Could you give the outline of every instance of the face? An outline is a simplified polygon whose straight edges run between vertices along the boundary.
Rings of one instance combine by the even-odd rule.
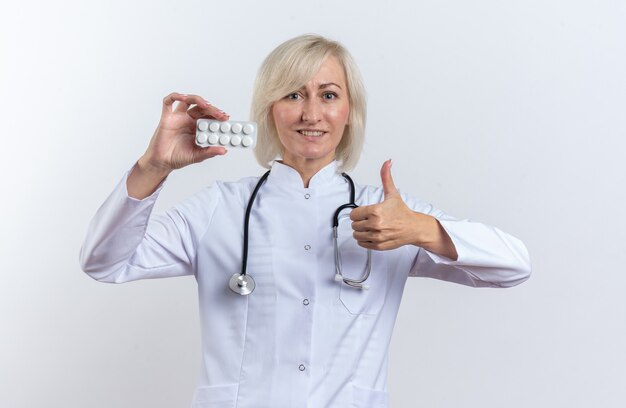
[[[344,70],[342,66],[335,57],[328,57],[317,72],[300,90],[295,90],[273,104],[272,109],[272,115],[283,150],[283,162],[292,167],[303,170],[312,168],[318,170],[335,159],[335,151],[342,138],[349,115],[349,104],[348,93]]]

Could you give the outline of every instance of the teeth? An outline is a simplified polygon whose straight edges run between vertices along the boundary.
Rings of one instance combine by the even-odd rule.
[[[314,131],[302,130],[298,132],[302,134],[305,136],[311,136],[318,137],[324,134],[324,132],[322,131]]]

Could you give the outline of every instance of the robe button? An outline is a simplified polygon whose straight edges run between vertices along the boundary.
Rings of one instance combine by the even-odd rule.
[[[310,251],[311,247],[310,245],[306,245],[305,244],[304,249],[308,251],[309,249]]]
[[[304,299],[303,302],[304,305],[307,306],[311,303],[309,301],[308,299]]]
[[[305,371],[306,367],[302,364],[299,365],[299,370],[301,371]]]
[[[308,193],[304,195],[305,200],[306,199],[309,199],[311,197],[310,194],[309,195]]]

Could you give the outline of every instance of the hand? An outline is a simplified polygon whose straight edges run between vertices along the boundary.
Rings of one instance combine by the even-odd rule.
[[[177,93],[172,93],[164,98],[160,121],[147,149],[143,156],[138,160],[138,165],[146,170],[161,174],[163,177],[173,170],[208,159],[217,155],[224,155],[228,151],[223,147],[215,147],[201,148],[195,144],[195,135],[196,119],[203,118],[221,120],[228,120],[229,115],[209,103],[201,97],[196,95],[185,95]],[[174,102],[179,103],[175,108]]]
[[[143,199],[152,194],[169,174],[173,170],[219,155],[226,154],[227,150],[223,147],[215,147],[201,148],[195,144],[195,134],[196,120],[200,118],[227,120],[229,115],[211,105],[201,97],[194,95],[185,95],[173,93],[164,98],[161,119],[145,153],[137,162],[128,176],[126,184],[128,195],[136,199]],[[173,106],[175,102],[179,102],[177,106]]]
[[[365,248],[379,250],[388,250],[397,248],[404,245],[411,244],[420,246],[424,243],[425,238],[437,222],[434,218],[428,215],[412,211],[403,201],[393,181],[391,174],[391,159],[382,164],[381,176],[384,193],[384,202],[377,204],[358,207],[351,212],[350,217],[352,221],[353,235],[358,244]]]

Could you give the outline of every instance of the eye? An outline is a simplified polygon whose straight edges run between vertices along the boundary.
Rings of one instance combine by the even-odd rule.
[[[289,100],[298,100],[302,98],[300,94],[296,92],[295,92],[288,94],[285,98]]]
[[[325,92],[323,95],[323,99],[328,100],[333,100],[337,98],[338,96],[336,93],[332,92]]]

